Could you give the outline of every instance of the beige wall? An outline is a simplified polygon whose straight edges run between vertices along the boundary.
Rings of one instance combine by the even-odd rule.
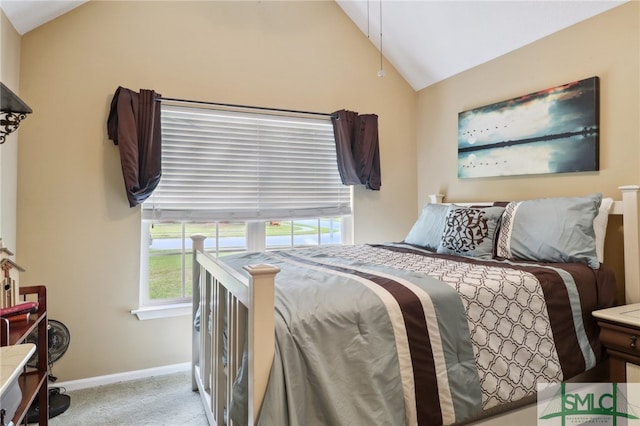
[[[509,199],[599,191],[618,197],[616,186],[640,182],[639,75],[639,4],[632,2],[416,93],[386,64],[386,78],[377,78],[379,54],[334,2],[189,2],[177,7],[176,2],[91,2],[29,33],[7,53],[3,28],[2,75],[7,58],[21,58],[20,93],[35,111],[20,129],[17,260],[28,269],[21,277],[23,284],[42,283],[49,287],[51,317],[63,321],[73,333],[69,352],[54,365],[54,375],[67,380],[189,361],[189,318],[139,321],[128,312],[137,306],[140,210],[127,208],[117,150],[106,137],[105,125],[110,98],[117,87],[154,88],[165,96],[318,111],[346,108],[379,114],[383,184],[381,192],[355,189],[355,242],[397,240],[403,238],[429,193],[445,192],[450,200],[475,199]],[[593,75],[601,77],[601,170],[593,173],[459,180],[456,175],[458,112]]]
[[[69,380],[190,361],[190,319],[185,317],[140,322],[128,312],[138,306],[140,209],[127,207],[117,148],[107,139],[105,126],[111,97],[118,86],[155,89],[163,96],[327,112],[343,108],[379,115],[383,188],[379,192],[355,189],[355,238],[357,242],[397,240],[403,238],[416,217],[415,117],[417,94],[388,64],[386,78],[377,78],[379,53],[334,2],[179,2],[110,2],[92,1],[53,21],[22,36],[21,90],[35,112],[22,129],[19,160],[18,233],[18,259],[27,269],[22,281],[48,285],[51,317],[67,324],[73,337],[68,352],[54,365],[54,375]]]
[[[4,246],[15,252],[17,243],[16,239],[17,167],[19,131],[7,136],[5,143],[0,146],[0,237],[3,241]],[[0,11],[0,81],[15,93],[19,95],[20,49],[21,38],[8,19],[3,11]]]
[[[427,200],[427,194],[438,192],[444,193],[449,201],[472,200],[506,200],[550,196],[578,195],[597,192],[620,199],[621,195],[616,188],[622,184],[640,184],[640,3],[635,1],[623,5],[494,60],[429,87],[419,92],[417,119],[418,179],[418,205],[422,206]],[[600,172],[590,172],[528,176],[470,179],[457,179],[457,121],[459,112],[592,76],[600,76]],[[606,262],[617,269],[617,278],[622,279],[620,255],[607,257]],[[607,244],[620,237],[619,223],[614,222],[607,235]]]
[[[640,47],[638,2],[631,2],[557,33],[537,42],[420,91],[418,113],[418,200],[420,205],[426,202],[427,194],[440,190],[451,200],[488,198],[493,199],[514,199],[520,197],[575,194],[596,191],[620,198],[616,186],[639,183],[640,137],[638,118],[640,114]],[[600,76],[600,172],[539,175],[535,176],[465,179],[457,179],[457,121],[459,112],[592,76]]]

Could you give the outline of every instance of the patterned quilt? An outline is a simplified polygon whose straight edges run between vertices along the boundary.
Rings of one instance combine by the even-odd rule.
[[[401,244],[387,245],[331,246],[279,252],[241,254],[225,258],[225,262],[239,271],[244,264],[269,263],[282,268],[276,279],[276,353],[269,384],[259,419],[260,425],[435,425],[461,422],[490,408],[532,395],[538,382],[557,382],[566,380],[594,366],[602,354],[590,311],[614,304],[615,285],[612,274],[605,268],[596,271],[582,264],[544,264],[485,261],[456,256],[438,255]],[[238,424],[246,424],[246,385],[242,373],[235,388],[231,415]]]

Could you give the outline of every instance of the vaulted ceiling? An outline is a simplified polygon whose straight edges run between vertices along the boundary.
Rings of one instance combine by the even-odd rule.
[[[624,3],[629,0],[507,0],[497,1],[475,0],[469,1],[447,0],[335,0],[342,9],[414,89],[418,90],[519,48]],[[19,33],[23,34],[81,5],[87,1],[37,0],[0,0],[0,6]]]

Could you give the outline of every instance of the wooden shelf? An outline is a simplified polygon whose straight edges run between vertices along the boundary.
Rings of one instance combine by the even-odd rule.
[[[0,321],[0,346],[14,345],[24,343],[26,338],[36,329],[38,333],[37,349],[37,368],[26,368],[18,380],[22,395],[22,400],[12,420],[15,425],[26,424],[26,414],[37,395],[39,407],[39,415],[38,422],[39,426],[48,426],[49,403],[48,394],[48,346],[47,315],[46,286],[42,286],[20,287],[20,296],[26,300],[36,299],[38,303],[38,311],[30,315],[29,320],[10,322],[4,320]]]
[[[23,398],[19,406],[16,411],[16,415],[13,420],[14,424],[18,425],[24,421],[28,410],[42,386],[47,384],[47,376],[46,372],[36,370],[25,373],[18,379]]]
[[[38,311],[38,313],[32,313],[28,321],[23,321],[11,322],[9,326],[9,339],[8,344],[2,341],[2,346],[13,345],[24,343],[27,337],[31,332],[35,330],[40,321],[41,315]]]

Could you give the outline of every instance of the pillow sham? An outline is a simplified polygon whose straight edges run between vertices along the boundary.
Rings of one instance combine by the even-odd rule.
[[[600,264],[597,257],[594,227],[594,219],[598,213],[602,198],[601,194],[594,194],[582,197],[561,197],[540,199],[508,203],[503,216],[497,244],[497,256],[508,259],[553,262],[584,263],[597,270]]]
[[[495,237],[504,208],[495,206],[489,207],[467,207],[451,205],[446,216],[445,225],[437,252],[443,254],[459,255],[484,259],[491,259],[494,255]]]
[[[604,246],[608,222],[609,214],[613,205],[613,198],[603,198],[596,217],[593,224],[596,243],[596,254],[599,262],[604,263]]]
[[[426,204],[423,208],[421,214],[407,235],[404,241],[406,243],[424,247],[435,251],[440,243],[444,226],[445,218],[448,211],[448,205],[438,204]]]

